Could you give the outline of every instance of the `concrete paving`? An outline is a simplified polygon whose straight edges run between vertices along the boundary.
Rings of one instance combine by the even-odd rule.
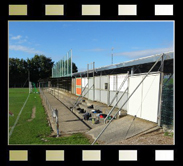
[[[96,109],[100,109],[102,112],[107,114],[111,108],[112,107],[109,107],[105,104],[94,101],[92,101],[85,99],[85,102],[82,102],[77,106],[73,109],[73,113],[70,109],[70,107],[73,107],[74,103],[75,103],[78,96],[72,94],[57,90],[51,91],[49,88],[48,90],[44,90],[44,93],[48,99],[51,105],[59,111],[59,130],[61,134],[64,133],[68,134],[69,133],[85,132],[87,134],[91,136],[95,139],[105,126],[103,119],[99,119],[99,123],[97,124],[93,124],[91,120],[85,121],[87,120],[83,120],[83,114],[79,114],[77,108],[85,108],[86,112],[91,112],[92,109],[87,109],[87,106],[93,104],[95,110]],[[98,141],[103,143],[104,144],[110,144],[113,142],[119,141],[136,135],[144,132],[157,126],[157,124],[149,121],[144,120],[139,118],[128,115],[126,115],[126,111],[122,111],[122,118],[116,119],[112,121],[112,122],[100,137]],[[51,122],[51,124],[56,134],[56,127],[51,114],[48,111],[49,118]],[[112,115],[114,115],[114,113],[119,109],[115,109]],[[92,117],[94,116],[92,113]]]
[[[58,110],[59,129],[59,133],[62,134],[62,133],[67,134],[69,134],[81,132],[85,132],[89,130],[90,128],[86,125],[75,115],[65,106],[58,100],[52,95],[46,91],[44,91],[44,94],[53,108]],[[53,129],[56,134],[57,132],[56,127],[55,118],[52,117],[51,111],[47,111],[48,113],[49,119]]]
[[[129,115],[127,115],[117,120],[113,121],[99,138],[99,139],[97,140],[103,144],[107,144],[125,139],[136,135],[156,126],[158,125],[155,123],[144,120],[143,119],[135,118]],[[85,133],[92,136],[94,138],[92,139],[96,139],[99,134],[103,129],[105,126],[106,125],[102,125],[87,132]]]
[[[102,113],[106,114],[110,111],[112,107],[107,106],[106,104],[95,101],[88,100],[87,98],[83,98],[84,102],[83,101],[79,99],[80,103],[79,101],[78,107],[77,105],[73,110],[72,108],[74,114],[76,115],[81,119],[91,128],[95,128],[99,126],[104,124],[104,119],[102,118],[96,118],[97,113],[93,113],[91,112],[93,109],[102,111]],[[49,93],[50,93],[63,103],[68,107],[68,108],[73,107],[74,103],[76,103],[78,96],[77,96],[73,94],[62,91],[56,88],[51,88],[47,89]],[[79,110],[78,112],[77,108],[81,108],[85,110],[87,112],[91,114],[92,118],[95,118],[95,120],[99,120],[99,123],[95,124],[94,122],[93,124],[91,120],[84,120],[83,117],[84,113],[79,113]],[[111,114],[113,117],[115,114],[118,110],[118,108],[115,108]],[[124,110],[121,111],[121,116],[125,116],[126,115],[126,111]],[[88,108],[86,107],[91,106],[92,104],[94,108]],[[119,118],[118,116],[115,118]]]
[[[62,103],[76,115],[81,121],[91,129],[99,126],[104,124],[104,119],[100,119],[99,117],[98,121],[99,119],[99,123],[95,124],[94,122],[93,124],[91,119],[89,120],[84,120],[84,119],[83,115],[86,113],[78,113],[80,112],[76,109],[79,108],[84,108],[85,111],[91,113],[93,119],[94,117],[95,119],[96,114],[94,114],[90,111],[94,109],[92,108],[93,109],[87,108],[88,104],[88,103],[86,99],[85,98],[85,102],[83,102],[81,101],[78,106],[77,105],[74,109],[70,109],[72,107],[73,107],[78,97],[78,96],[68,93],[61,91],[56,90],[58,89],[54,89],[52,90],[51,88],[46,91],[48,92]],[[95,104],[99,102],[94,102]],[[89,103],[91,102],[93,101],[89,101]],[[105,107],[107,107],[106,105]]]

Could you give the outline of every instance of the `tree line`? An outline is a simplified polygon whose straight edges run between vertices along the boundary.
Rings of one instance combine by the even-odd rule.
[[[25,59],[13,58],[9,58],[9,87],[27,87],[28,85],[28,80],[37,84],[39,79],[47,79],[51,78],[52,74],[52,68],[54,63],[51,58],[48,58],[44,55],[35,55],[34,57],[30,59],[28,57],[25,61]],[[77,72],[78,70],[76,65],[74,64],[76,63],[72,63],[72,68],[73,72]]]

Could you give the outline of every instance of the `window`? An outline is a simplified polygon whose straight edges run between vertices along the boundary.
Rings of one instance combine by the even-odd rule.
[[[109,89],[108,88],[108,83],[105,83],[105,90]]]

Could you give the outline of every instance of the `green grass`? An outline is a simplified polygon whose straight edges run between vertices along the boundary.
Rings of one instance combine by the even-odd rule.
[[[37,145],[38,144],[78,144],[91,144],[89,141],[83,134],[79,133],[64,137],[65,136],[58,137],[58,138],[50,136],[52,131],[47,122],[47,116],[45,112],[44,108],[42,104],[41,99],[38,93],[31,93],[27,102],[21,114],[17,124],[14,129],[12,134],[9,140],[9,144],[29,144],[29,145],[33,144]],[[12,127],[16,119],[18,114],[22,107],[28,95],[28,89],[20,89],[16,88],[18,89],[9,89],[9,110],[15,115],[9,117],[9,130]],[[32,111],[33,107],[36,107],[36,111],[35,118],[31,120],[33,121],[27,121],[31,119]]]
[[[91,144],[87,138],[81,133],[75,133],[77,134],[73,134],[70,136],[62,136],[57,138],[55,137],[42,137],[41,144],[55,144],[74,145],[74,144],[77,145],[87,144]]]
[[[168,132],[168,131],[164,133],[164,137],[165,136],[173,137],[173,132]]]
[[[27,97],[29,92],[28,88],[13,88],[9,89],[9,111],[10,111],[15,115],[11,117],[10,115],[9,120],[9,127],[12,127],[13,126],[18,114],[19,114],[19,112],[21,109]]]

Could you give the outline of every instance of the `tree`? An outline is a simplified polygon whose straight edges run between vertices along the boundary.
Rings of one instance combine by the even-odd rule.
[[[72,63],[72,73],[78,72],[78,69],[75,63],[73,61]]]
[[[19,86],[19,87],[23,86],[23,85],[25,82],[27,78],[27,71],[25,69],[27,66],[27,62],[25,60],[16,58],[9,58],[9,86]]]
[[[30,73],[30,80],[33,82],[37,82],[41,77],[41,79],[45,79],[51,76],[52,69],[53,65],[52,59],[50,58],[45,57],[47,56],[42,55],[38,56],[40,55],[36,55],[31,59],[27,59],[28,66]]]
[[[51,58],[47,58],[46,56],[42,55],[38,55],[36,54],[33,58],[29,59],[28,57],[27,60],[15,58],[9,58],[9,86],[12,87],[17,87],[28,86],[28,70],[30,74],[30,81],[36,83],[41,79],[47,79],[51,77],[52,75],[52,71],[53,63]],[[78,72],[78,69],[75,63],[73,61],[72,64],[72,73],[77,72]]]
[[[52,59],[47,57],[43,55],[35,55],[33,58],[25,60],[16,58],[9,58],[9,86],[12,87],[22,87],[24,84],[28,79],[28,70],[30,73],[30,81],[37,83],[40,78],[45,79],[51,76],[51,73],[53,65]],[[25,84],[28,85],[28,84],[29,83]]]

